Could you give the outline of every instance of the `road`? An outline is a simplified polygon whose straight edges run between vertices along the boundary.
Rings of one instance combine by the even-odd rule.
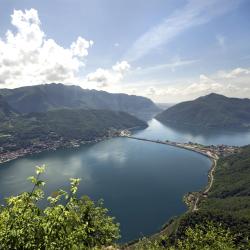
[[[217,160],[219,159],[218,155],[215,154],[209,151],[203,151],[200,149],[198,149],[198,148],[188,144],[180,143],[169,141],[153,140],[149,139],[130,136],[125,135],[125,136],[122,137],[126,137],[132,139],[155,143],[168,145],[170,146],[177,147],[196,152],[205,156],[212,160],[213,163],[208,175],[208,184],[205,190],[196,194],[196,198],[194,204],[190,206],[190,211],[197,211],[198,209],[198,204],[200,199],[202,195],[207,195],[211,188],[213,184],[214,180],[214,174],[217,164]]]

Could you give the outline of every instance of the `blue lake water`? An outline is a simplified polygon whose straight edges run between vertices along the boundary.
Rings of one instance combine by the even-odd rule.
[[[170,125],[166,126],[154,119],[149,122],[149,126],[145,130],[139,131],[135,134],[139,137],[144,137],[150,139],[161,139],[166,140],[166,139],[179,142],[186,142],[190,141],[200,143],[206,145],[212,145],[212,144],[216,145],[220,144],[241,146],[245,145],[250,144],[250,131],[236,131],[221,129],[222,130],[214,129],[208,129],[206,130],[197,128],[183,127],[174,127]]]
[[[170,146],[124,138],[115,138],[95,144],[84,145],[76,149],[61,149],[54,152],[45,152],[0,165],[0,198],[23,191],[30,190],[31,186],[26,180],[27,176],[33,175],[35,165],[44,164],[48,166],[44,177],[46,183],[46,192],[50,193],[59,188],[69,189],[68,178],[73,177],[83,178],[79,190],[80,195],[88,194],[94,201],[103,198],[105,206],[110,209],[110,213],[114,216],[121,225],[122,243],[138,237],[156,232],[171,217],[182,213],[187,209],[182,200],[185,193],[202,189],[207,184],[207,174],[211,164],[210,160],[199,154]],[[206,144],[235,144],[240,145],[247,144],[250,140],[250,133],[244,132],[225,132],[216,135],[191,131],[181,131],[163,125],[155,120],[151,120],[147,129],[136,132],[136,136],[144,137],[150,139],[164,139],[180,141],[194,141]]]

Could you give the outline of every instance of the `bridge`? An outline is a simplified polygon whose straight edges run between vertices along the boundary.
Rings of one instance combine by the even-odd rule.
[[[212,165],[210,170],[208,174],[208,183],[205,189],[205,190],[195,193],[191,193],[186,197],[185,202],[189,208],[190,211],[197,211],[198,209],[198,204],[201,198],[202,197],[206,197],[212,186],[214,179],[214,172],[217,164],[217,160],[219,159],[218,155],[206,149],[203,149],[196,146],[198,145],[194,145],[187,143],[179,143],[167,140],[165,141],[142,138],[132,136],[130,135],[124,134],[120,136],[136,140],[144,141],[167,145],[184,149],[192,151],[203,155],[207,157],[211,160],[212,160]],[[191,196],[191,201],[192,202],[188,201]],[[192,199],[193,195],[194,199]]]
[[[199,148],[191,144],[184,143],[180,143],[172,141],[167,140],[165,141],[149,139],[137,137],[126,135],[121,136],[124,137],[129,138],[131,139],[143,141],[150,142],[167,145],[184,149],[191,151],[196,152],[205,156],[211,159],[218,159],[218,156],[210,151]]]

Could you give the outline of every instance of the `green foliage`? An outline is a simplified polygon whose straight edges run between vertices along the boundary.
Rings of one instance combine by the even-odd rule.
[[[235,235],[235,243],[239,246],[245,246],[241,249],[247,249],[246,245],[249,244],[250,232],[250,185],[249,187],[250,179],[250,146],[241,147],[241,152],[219,159],[214,176],[214,183],[208,195],[208,197],[203,199],[199,205],[199,210],[194,213],[188,213],[180,217],[178,228],[171,237],[180,239],[185,233],[187,227],[195,228],[196,224],[203,225],[208,221],[221,224],[225,228],[229,228],[231,232]]]
[[[206,96],[201,97],[194,100],[180,103],[171,107],[157,115],[155,118],[162,122],[177,125],[188,126],[204,128],[221,128],[240,129],[244,128],[249,129],[250,127],[250,100],[248,99],[230,98],[220,95],[212,93]]]
[[[98,248],[102,246],[110,245],[119,238],[119,225],[114,222],[114,218],[107,215],[108,210],[103,207],[102,200],[96,204],[86,196],[78,199],[76,195],[80,179],[71,179],[70,182],[71,183],[70,194],[63,190],[56,191],[48,198],[49,206],[44,209],[38,208],[37,202],[44,198],[44,193],[41,188],[45,183],[39,179],[40,175],[45,171],[45,166],[36,168],[36,175],[28,178],[34,185],[31,192],[24,192],[17,196],[13,196],[6,199],[6,204],[0,207],[0,249],[81,249]]]
[[[137,116],[142,117],[144,113],[149,113],[154,114],[160,110],[150,99],[144,97],[132,95],[110,93],[103,91],[91,90],[83,89],[78,86],[71,85],[55,84],[51,84],[45,84],[33,86],[29,86],[13,89],[1,89],[0,94],[9,105],[20,113],[43,112],[51,110],[68,108],[73,109],[79,108],[82,109],[103,109],[108,110],[123,111]]]
[[[218,164],[215,175],[215,182],[213,186],[209,195],[210,198],[223,199],[234,197],[241,197],[248,198],[250,195],[250,184],[249,186],[250,180],[250,146],[246,146],[241,148],[241,152],[222,158],[218,162]]]
[[[145,238],[138,242],[132,249],[139,250],[143,249],[148,250],[166,249],[167,250],[227,250],[233,250],[238,249],[234,242],[235,238],[230,232],[230,231],[225,229],[219,225],[216,225],[209,222],[203,225],[197,225],[193,228],[190,227],[186,228],[182,238],[177,240],[175,243],[171,243],[167,237],[163,236],[157,237],[157,239],[151,239]]]
[[[2,122],[6,120],[11,117],[15,116],[16,114],[16,113],[10,106],[3,98],[0,94],[0,122]]]
[[[198,225],[202,226],[207,224],[207,220],[215,224],[219,224],[225,228],[229,228],[231,232],[235,235],[235,242],[236,244],[240,244],[246,242],[249,237],[250,227],[249,220],[245,218],[238,217],[237,215],[232,214],[225,211],[216,211],[200,210],[193,213],[188,213],[181,217],[178,228],[174,235],[173,236],[174,239],[181,239],[185,233],[185,232],[188,227],[193,228],[194,228]]]
[[[214,176],[214,183],[207,197],[202,199],[199,205],[199,210],[191,213],[186,213],[175,219],[174,223],[167,228],[160,236],[156,236],[152,238],[147,238],[143,239],[136,245],[136,249],[161,249],[196,250],[204,249],[209,250],[216,249],[242,249],[246,250],[250,249],[250,185],[250,146],[244,146],[238,153],[219,159]],[[168,235],[168,238],[161,240],[162,234]]]
[[[76,139],[77,140],[83,140],[88,141],[108,135],[108,132],[111,128],[116,129],[123,129],[135,127],[147,127],[146,123],[124,112],[118,112],[107,110],[90,110],[76,109],[74,110],[66,109],[56,110],[41,113],[37,113],[15,116],[0,124],[0,133],[10,135],[10,136],[2,138],[0,136],[0,144],[6,151],[10,151],[35,145],[39,142],[44,142],[48,143],[63,140],[67,141]]]
[[[195,228],[188,228],[185,233],[185,238],[182,240],[178,240],[177,243],[177,248],[179,249],[188,250],[192,249],[193,250],[202,250],[200,249],[209,250],[230,250],[237,249],[235,244],[234,242],[234,238],[230,232],[229,230],[226,230],[219,226],[214,226],[213,224],[209,223],[208,224],[202,225],[196,225]]]

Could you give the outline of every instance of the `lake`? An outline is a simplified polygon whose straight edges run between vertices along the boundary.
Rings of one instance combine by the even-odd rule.
[[[34,174],[34,166],[44,164],[48,165],[44,178],[46,182],[46,194],[60,188],[68,189],[69,185],[68,178],[73,177],[82,178],[79,190],[80,195],[88,194],[94,201],[103,198],[105,206],[110,210],[110,214],[116,217],[117,221],[121,224],[122,242],[130,241],[138,237],[154,233],[173,216],[179,215],[185,211],[186,207],[182,200],[185,193],[202,189],[207,184],[207,176],[211,163],[209,159],[197,153],[165,145],[123,138],[114,138],[94,144],[84,145],[76,149],[62,149],[52,152],[46,152],[12,161],[1,165],[0,170],[0,198],[31,189],[31,185],[26,181],[26,177]],[[151,139],[155,139],[183,141],[193,141],[208,144],[229,144],[244,145],[250,141],[250,132],[238,132],[202,133],[194,131],[179,130],[165,126],[155,120],[150,120],[148,128],[135,132],[136,136]]]

